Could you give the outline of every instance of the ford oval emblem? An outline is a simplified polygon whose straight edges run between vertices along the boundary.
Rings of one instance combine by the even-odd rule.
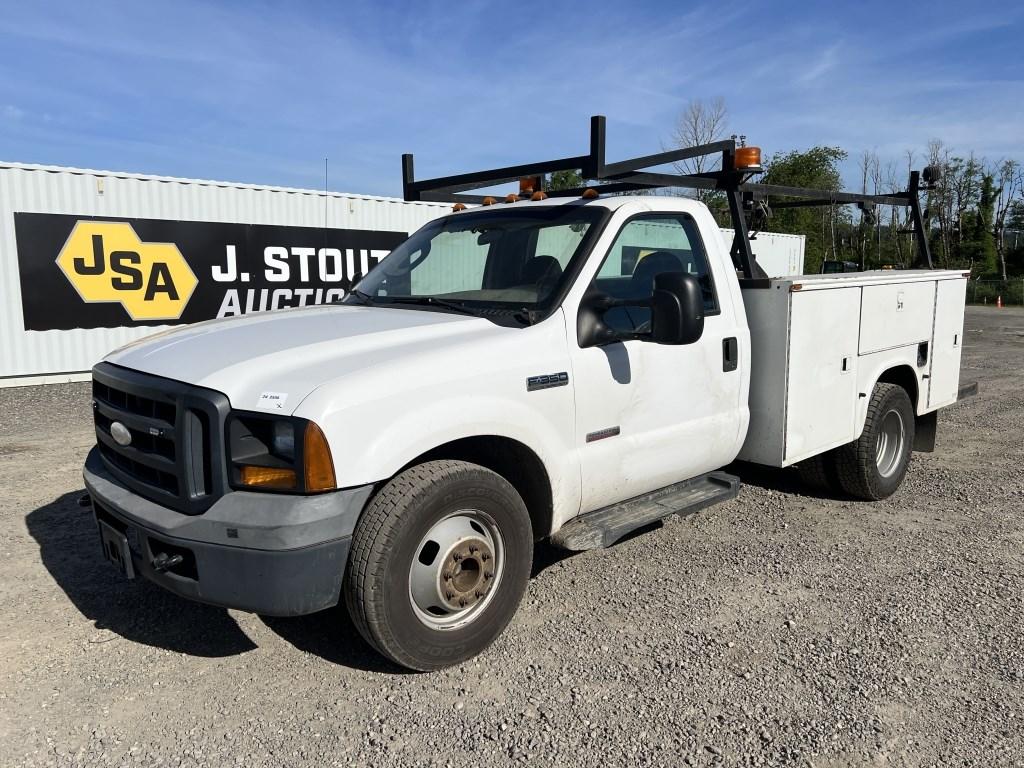
[[[113,421],[110,426],[110,433],[115,442],[122,446],[128,446],[132,440],[132,436],[130,431],[125,425],[117,421]]]

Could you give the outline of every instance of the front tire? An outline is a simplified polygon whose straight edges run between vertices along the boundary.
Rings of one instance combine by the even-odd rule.
[[[526,588],[532,564],[533,538],[528,510],[514,487],[499,475],[483,467],[461,461],[432,461],[412,468],[395,477],[371,500],[354,533],[344,580],[345,600],[353,622],[365,640],[383,655],[402,666],[421,671],[441,669],[469,659],[488,647],[511,620]]]
[[[906,391],[899,385],[880,383],[875,386],[869,405],[865,425],[860,439],[836,449],[835,458],[839,481],[842,487],[848,494],[866,500],[881,500],[893,494],[903,482],[909,464],[914,438],[915,423],[913,405]]]

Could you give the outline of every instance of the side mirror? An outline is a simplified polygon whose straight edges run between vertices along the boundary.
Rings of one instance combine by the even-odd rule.
[[[654,280],[654,290],[651,302],[651,340],[658,344],[681,345],[694,343],[702,336],[704,324],[704,305],[702,291],[698,280],[694,275],[677,272],[657,274]]]
[[[577,335],[579,346],[583,348],[630,340],[637,340],[662,344],[678,345],[694,343],[702,336],[704,320],[703,297],[698,279],[692,275],[675,272],[655,275],[653,293],[650,299],[615,299],[592,287],[582,299],[577,320]],[[634,332],[616,331],[604,322],[604,313],[612,307],[645,306],[651,309],[649,328]]]

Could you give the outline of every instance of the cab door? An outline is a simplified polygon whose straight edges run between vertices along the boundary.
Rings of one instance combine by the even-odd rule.
[[[713,470],[733,460],[739,447],[747,410],[740,361],[750,355],[742,355],[738,345],[748,337],[732,311],[722,312],[722,304],[730,299],[722,258],[712,259],[719,272],[712,268],[695,220],[687,214],[673,213],[643,213],[625,221],[590,286],[615,298],[636,300],[638,305],[611,309],[604,314],[605,323],[620,333],[648,331],[651,311],[642,304],[652,296],[654,275],[679,270],[697,275],[704,293],[705,321],[702,338],[690,345],[661,345],[642,340],[631,340],[580,349],[574,328],[568,329],[577,400],[575,437],[580,452],[582,487],[581,514]]]

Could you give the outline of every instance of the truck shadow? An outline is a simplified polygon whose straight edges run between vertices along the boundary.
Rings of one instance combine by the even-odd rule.
[[[786,469],[771,467],[741,461],[737,461],[724,468],[724,471],[739,477],[743,484],[792,495],[831,500],[848,500],[854,498],[841,491],[812,487],[804,483],[797,472],[792,468]]]
[[[177,597],[142,579],[127,581],[102,558],[95,525],[91,512],[78,506],[77,501],[83,491],[66,494],[28,514],[25,519],[28,531],[38,544],[43,565],[81,614],[93,621],[97,630],[107,630],[131,641],[200,657],[222,657],[236,655],[252,650],[256,647],[226,610],[191,602]]]
[[[344,605],[338,606],[310,615],[295,617],[279,617],[263,616],[259,617],[266,627],[300,651],[314,655],[330,663],[368,672],[393,675],[416,674],[412,671],[389,662],[366,643],[352,622]]]
[[[365,642],[352,622],[344,605],[340,603],[337,607],[309,615],[297,617],[282,617],[260,616],[261,621],[278,636],[301,651],[317,656],[329,662],[365,671],[384,674],[416,674],[384,659]],[[545,570],[579,553],[558,549],[545,540],[535,545],[531,580]]]

